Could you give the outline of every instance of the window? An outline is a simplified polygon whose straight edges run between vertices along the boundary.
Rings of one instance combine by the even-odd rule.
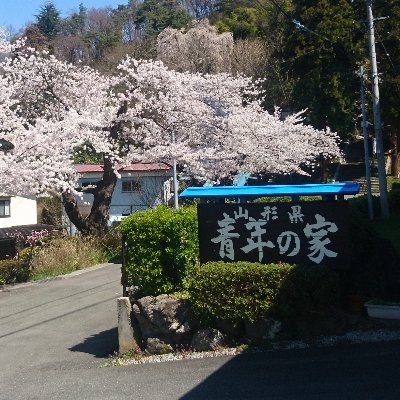
[[[9,217],[10,215],[10,200],[8,199],[1,199],[0,202],[0,217]]]
[[[128,179],[130,180],[125,179],[127,180],[122,180],[122,192],[137,192],[141,191],[141,185],[139,181],[138,180]]]
[[[94,181],[84,180],[83,182],[82,180],[81,186],[82,188],[90,186],[97,186],[98,182],[99,182],[98,180]]]

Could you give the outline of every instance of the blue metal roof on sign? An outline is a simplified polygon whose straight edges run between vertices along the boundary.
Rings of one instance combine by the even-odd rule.
[[[179,196],[183,198],[216,198],[259,197],[288,196],[310,196],[315,195],[319,196],[328,195],[354,195],[358,193],[360,189],[359,183],[355,182],[348,182],[344,183],[320,184],[286,185],[276,185],[254,186],[226,186],[190,187],[184,190]]]

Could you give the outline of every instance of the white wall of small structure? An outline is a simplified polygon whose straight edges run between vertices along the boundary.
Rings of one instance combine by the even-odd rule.
[[[161,204],[167,204],[170,200],[172,196],[171,191],[172,186],[171,181],[171,177],[172,171],[143,171],[121,172],[121,178],[117,180],[110,206],[110,224],[115,221],[120,221],[125,217],[137,211],[148,209]],[[93,200],[93,195],[89,194],[85,194],[82,198],[78,198],[77,201],[82,214],[89,214]],[[122,179],[133,179],[140,182],[141,190],[137,192],[122,192]],[[78,184],[90,181],[94,182],[102,179],[102,173],[91,172],[89,173],[82,173]],[[63,219],[65,220],[71,234],[75,234],[76,229],[69,221],[64,214]]]
[[[5,228],[13,226],[37,224],[37,203],[35,198],[31,197],[12,196],[10,197],[0,197],[5,200],[10,199],[10,216],[0,217],[0,228]]]

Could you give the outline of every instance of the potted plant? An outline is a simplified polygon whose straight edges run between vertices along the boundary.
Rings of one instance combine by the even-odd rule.
[[[365,303],[365,306],[367,310],[368,316],[373,318],[392,319],[400,319],[400,302],[393,302],[387,301],[380,299],[372,299]]]

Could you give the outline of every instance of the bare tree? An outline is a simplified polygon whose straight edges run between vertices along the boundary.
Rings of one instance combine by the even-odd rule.
[[[132,42],[139,39],[143,38],[144,34],[143,28],[142,24],[137,22],[137,16],[138,6],[141,1],[139,0],[130,0],[128,5],[123,8],[119,9],[119,15],[122,19],[122,28],[123,42]]]
[[[41,33],[39,29],[36,25],[30,25],[28,26],[27,26],[24,32],[24,37],[26,38],[25,43],[26,46],[35,48],[37,50],[42,50],[48,48],[49,44],[49,42],[48,38]]]
[[[128,55],[133,58],[150,60],[156,58],[156,42],[154,37],[147,37],[146,38],[138,39],[134,41],[126,43],[120,43],[105,50],[101,61],[96,65],[96,69],[105,74],[110,75],[116,74],[118,70],[117,67],[124,58]]]
[[[214,26],[210,25],[207,19],[199,21],[195,21],[187,32],[170,28],[166,29],[160,33],[157,39],[157,55],[168,67],[181,72],[185,71],[207,73],[214,73],[230,71],[231,67],[231,60],[233,48],[233,38],[231,33],[225,33],[219,34]]]
[[[100,33],[104,35],[110,35],[113,31],[115,27],[114,21],[112,17],[112,10],[109,6],[105,8],[93,8],[87,11],[85,25],[85,32],[95,32]]]
[[[240,39],[235,42],[232,54],[232,73],[241,73],[248,76],[259,77],[264,77],[269,59],[268,49],[267,48],[264,41],[258,39]]]
[[[68,62],[75,65],[80,64],[84,65],[88,64],[90,59],[88,47],[81,37],[77,36],[57,36],[52,42],[53,47],[55,56],[60,60]]]

